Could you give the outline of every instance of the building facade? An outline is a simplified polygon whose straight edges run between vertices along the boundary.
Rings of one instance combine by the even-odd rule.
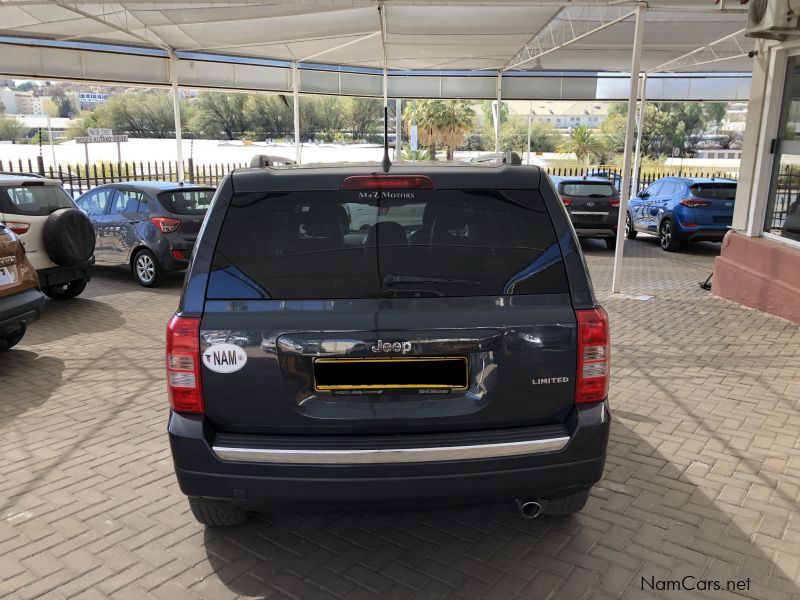
[[[713,281],[713,292],[720,296],[800,323],[800,38],[788,41],[757,40],[748,118],[743,141],[741,167],[732,230],[726,235],[720,255],[716,260]]]

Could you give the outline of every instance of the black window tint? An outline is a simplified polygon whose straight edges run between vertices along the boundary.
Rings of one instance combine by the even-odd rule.
[[[214,190],[208,189],[206,190],[187,190],[175,192],[167,192],[159,194],[158,198],[165,210],[171,213],[183,215],[204,215],[207,211],[214,194]]]
[[[727,200],[735,200],[737,186],[736,183],[699,183],[691,186],[690,189],[693,194],[700,198]]]
[[[145,195],[141,192],[129,190],[118,190],[111,207],[110,214],[134,213],[139,212],[139,206],[140,202],[146,204]]]
[[[106,205],[108,199],[115,191],[111,188],[105,188],[90,192],[77,200],[76,203],[80,209],[84,211],[87,215],[94,216],[98,216],[104,214]]]
[[[609,184],[593,182],[571,182],[562,184],[560,193],[563,195],[577,197],[614,197],[618,195],[616,189],[613,185]]]
[[[59,185],[26,184],[18,186],[0,188],[0,195],[5,195],[4,202],[7,206],[4,211],[13,214],[40,216],[47,215],[60,208],[67,208],[72,207],[69,197]]]
[[[277,194],[250,194],[235,197],[230,205],[217,244],[208,291],[208,298],[333,299],[337,298],[426,297],[558,293],[569,292],[560,250],[548,213],[544,211],[538,192],[470,192],[441,190],[426,192],[417,191],[403,198],[402,193],[348,192],[308,192]]]

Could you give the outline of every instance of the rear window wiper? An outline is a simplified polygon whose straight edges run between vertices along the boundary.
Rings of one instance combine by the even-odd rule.
[[[383,277],[383,284],[388,287],[395,285],[410,284],[455,284],[478,285],[482,282],[475,280],[470,280],[451,278],[446,278],[417,276],[395,275],[390,274]]]

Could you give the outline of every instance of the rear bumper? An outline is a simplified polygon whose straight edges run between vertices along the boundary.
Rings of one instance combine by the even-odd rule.
[[[468,443],[448,443],[457,436],[442,435],[439,444],[421,443],[419,439],[430,440],[431,436],[397,436],[389,448],[362,438],[319,448],[319,443],[304,443],[304,438],[296,435],[289,444],[286,437],[275,438],[252,436],[252,443],[246,444],[246,436],[218,436],[203,416],[171,414],[168,428],[176,474],[182,491],[188,495],[226,500],[257,508],[326,508],[330,509],[420,506],[479,503],[523,497],[558,497],[589,488],[602,477],[610,423],[607,403],[575,407],[564,427],[547,427],[537,436],[534,428],[465,434]]]
[[[729,229],[727,226],[723,228],[706,229],[688,230],[684,230],[681,235],[681,239],[688,241],[714,241],[721,242],[725,235]]]
[[[0,336],[6,336],[15,333],[22,327],[26,327],[31,323],[39,318],[44,302],[44,297],[38,289],[31,289],[0,299]]]
[[[81,265],[66,267],[59,266],[38,270],[37,273],[41,287],[46,288],[59,285],[63,285],[78,280],[84,280],[89,281],[91,278],[91,267],[94,262],[94,257],[91,261]]]
[[[574,226],[577,234],[579,237],[602,238],[615,238],[617,232],[616,227],[608,226],[591,226],[576,224]]]

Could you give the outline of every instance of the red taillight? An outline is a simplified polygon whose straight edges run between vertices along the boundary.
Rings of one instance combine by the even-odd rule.
[[[181,221],[174,219],[162,217],[155,217],[150,219],[150,222],[154,224],[158,230],[164,233],[171,233],[177,231],[181,224]]]
[[[168,393],[171,407],[175,412],[184,413],[204,413],[204,408],[200,372],[200,346],[199,341],[200,319],[194,318],[174,316],[168,323],[167,332],[167,349],[166,353]]]
[[[576,314],[578,329],[578,357],[576,390],[575,403],[591,403],[603,401],[608,396],[610,369],[610,341],[608,316],[605,310],[601,308],[583,310],[576,310]]]
[[[399,190],[403,189],[416,190],[430,190],[434,189],[434,185],[431,179],[426,176],[414,175],[372,175],[368,176],[353,176],[345,178],[340,187],[340,190]]]
[[[171,252],[172,257],[178,260],[186,260],[184,253],[180,250],[173,249]]]
[[[618,198],[613,198],[609,200],[612,207],[619,207],[620,205],[620,199]]]
[[[699,200],[691,198],[680,200],[680,204],[687,207],[692,208],[704,206],[708,206],[713,203],[709,201]]]
[[[568,198],[562,196],[561,199],[564,205],[567,206],[571,205],[572,204],[572,200]]]
[[[5,221],[6,226],[13,232],[18,235],[21,235],[27,232],[30,228],[30,224],[25,222],[21,222]]]

